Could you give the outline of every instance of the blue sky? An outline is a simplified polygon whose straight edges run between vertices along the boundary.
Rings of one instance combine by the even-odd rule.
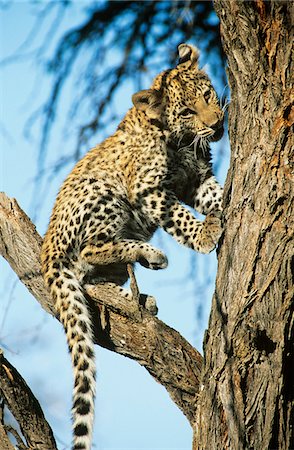
[[[135,362],[97,347],[98,380],[94,442],[98,450],[129,450],[133,449],[156,450],[184,450],[191,448],[191,429],[186,419],[171,400],[163,387],[156,383],[148,373]],[[46,416],[53,429],[60,450],[70,448],[71,436],[70,411],[71,406],[72,372],[64,334],[60,324],[46,314],[18,280],[6,262],[1,259],[0,346],[5,350],[5,355],[23,376],[40,402]],[[15,63],[2,65],[0,75],[1,97],[0,137],[1,159],[1,188],[10,196],[16,198],[22,208],[33,217],[37,213],[32,208],[33,179],[36,175],[37,139],[34,135],[28,140],[24,135],[25,121],[45,97],[49,90],[48,78],[32,59],[20,59]],[[139,267],[137,274],[140,290],[156,296],[159,308],[159,318],[177,330],[200,351],[203,333],[207,325],[216,264],[215,252],[210,255],[203,255],[196,260],[197,267],[192,271],[198,282],[186,276],[190,273],[191,251],[180,246],[168,235],[162,233],[154,238],[156,244],[165,250],[169,259],[169,267],[164,271],[153,272]],[[32,7],[27,1],[15,2],[11,7],[1,10],[0,59],[10,56],[19,48],[30,30],[33,22]],[[44,234],[56,193],[64,177],[72,167],[68,167],[51,182],[36,223],[38,231]],[[76,2],[76,11],[66,18],[61,32],[80,19],[81,9],[86,3]],[[52,136],[51,146],[52,154],[67,152],[69,143],[61,146],[57,128],[56,135]],[[228,163],[227,157],[220,168],[219,179],[223,184]],[[211,273],[211,284],[202,286],[202,280],[206,279],[207,272]],[[120,104],[130,106],[130,98],[123,98]]]

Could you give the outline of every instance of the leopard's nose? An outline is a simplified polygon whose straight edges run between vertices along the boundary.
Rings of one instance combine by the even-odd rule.
[[[215,115],[214,121],[212,121],[211,125],[210,123],[210,127],[215,131],[223,127],[223,125],[224,117],[222,113],[219,114]]]

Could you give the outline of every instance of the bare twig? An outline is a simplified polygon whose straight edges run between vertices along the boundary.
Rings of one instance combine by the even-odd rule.
[[[134,273],[133,268],[131,264],[127,264],[127,269],[130,279],[130,286],[132,293],[133,299],[139,303],[140,294],[138,286]]]

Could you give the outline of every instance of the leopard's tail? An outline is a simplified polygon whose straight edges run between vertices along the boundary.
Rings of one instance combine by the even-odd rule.
[[[55,307],[66,333],[69,350],[72,361],[74,376],[73,403],[72,409],[73,431],[73,450],[90,450],[91,448],[94,414],[94,407],[96,384],[96,373],[94,343],[91,316],[85,295],[80,285],[73,272],[64,266],[62,262],[55,261],[48,265],[44,275],[45,281],[51,292],[55,301]]]

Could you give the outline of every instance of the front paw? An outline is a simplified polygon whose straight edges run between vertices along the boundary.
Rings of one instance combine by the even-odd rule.
[[[221,217],[221,211],[216,211],[216,213],[211,213],[207,215],[203,224],[203,228],[201,231],[201,235],[199,245],[199,252],[207,254],[214,250],[218,242],[223,230],[221,218],[220,219],[219,214]]]
[[[219,210],[215,210],[208,214],[207,217],[209,216],[218,218],[218,219],[222,220],[223,215],[223,211],[218,209]]]
[[[138,259],[138,262],[143,266],[150,269],[155,270],[163,269],[167,267],[168,263],[168,262],[167,258],[163,252],[152,247],[148,247],[141,251],[141,253]]]

